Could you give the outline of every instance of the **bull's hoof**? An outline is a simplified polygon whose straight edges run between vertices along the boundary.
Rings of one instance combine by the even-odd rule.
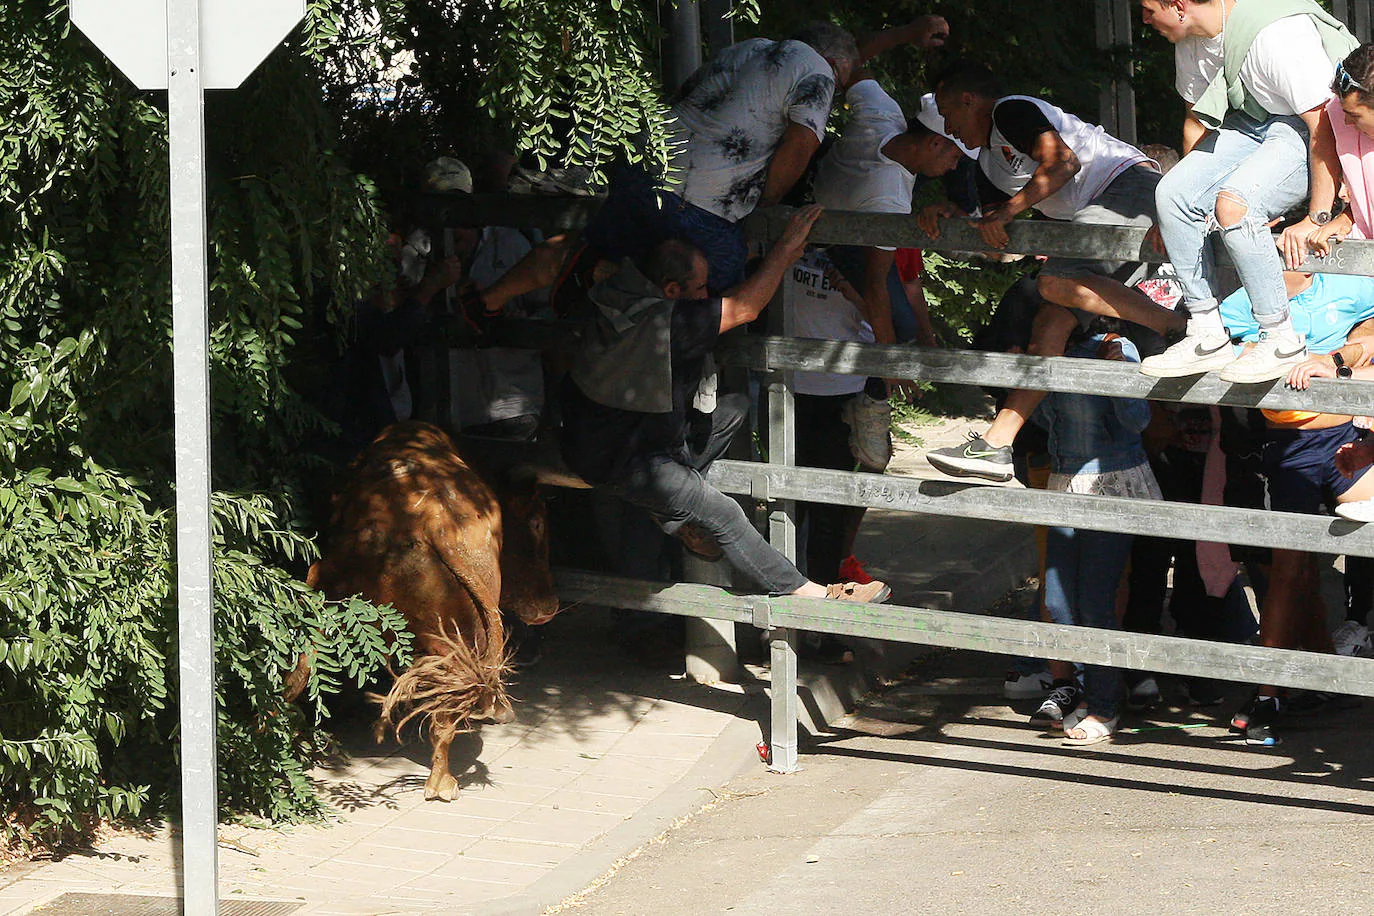
[[[433,775],[426,781],[424,797],[426,801],[433,800],[439,800],[447,802],[454,800],[460,788],[455,777],[446,772],[437,778]]]

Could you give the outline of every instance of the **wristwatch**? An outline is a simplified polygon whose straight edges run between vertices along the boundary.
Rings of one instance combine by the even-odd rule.
[[[1308,217],[1315,225],[1320,226],[1327,224],[1333,219],[1333,213],[1329,208],[1315,213],[1309,213]]]
[[[1336,373],[1336,377],[1340,379],[1348,379],[1352,377],[1353,371],[1351,367],[1345,364],[1342,354],[1339,350],[1331,352],[1331,357],[1335,366]]]

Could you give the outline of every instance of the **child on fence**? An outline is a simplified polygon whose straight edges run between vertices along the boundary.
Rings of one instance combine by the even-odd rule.
[[[1049,490],[1093,495],[1160,500],[1160,490],[1146,459],[1141,434],[1151,418],[1148,402],[1142,400],[1055,392],[1045,398],[1035,416],[1048,430],[1052,469]],[[1133,535],[1116,532],[1052,527],[1048,532],[1045,585],[1045,605],[1054,623],[1116,629],[1115,596],[1132,547]],[[1082,692],[1070,682],[1056,682],[1056,691],[1073,711],[1063,718],[1066,746],[1084,746],[1110,739],[1117,727],[1122,677],[1117,669],[1099,665],[1085,665]],[[1135,345],[1114,333],[1095,333],[1073,346],[1066,355],[1139,362]]]

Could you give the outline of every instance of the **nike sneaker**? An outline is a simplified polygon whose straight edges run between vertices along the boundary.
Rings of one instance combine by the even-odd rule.
[[[1225,368],[1236,360],[1230,337],[1224,331],[1212,333],[1189,333],[1161,353],[1144,359],[1140,364],[1139,370],[1142,375],[1158,378],[1184,377]]]
[[[962,445],[932,450],[926,456],[929,463],[944,473],[959,477],[977,477],[996,482],[1007,482],[1015,475],[1011,446],[993,447],[980,436],[970,433],[969,440]]]
[[[1290,329],[1262,330],[1257,343],[1240,357],[1221,370],[1217,375],[1221,380],[1231,383],[1254,383],[1284,378],[1293,366],[1306,360],[1307,356],[1304,339]]]

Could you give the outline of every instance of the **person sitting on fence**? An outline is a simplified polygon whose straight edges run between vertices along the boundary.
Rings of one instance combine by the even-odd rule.
[[[1161,499],[1159,488],[1147,462],[1140,434],[1150,420],[1149,402],[1143,400],[1056,392],[1043,399],[1035,416],[1048,429],[1052,471],[1048,489],[1055,491],[1143,499]],[[1113,531],[1050,527],[1047,538],[1044,602],[1051,620],[1058,624],[1117,629],[1116,596],[1134,536]],[[1056,680],[1055,693],[1072,712],[1062,718],[1066,746],[1084,746],[1110,739],[1116,730],[1122,681],[1119,669],[1085,664],[1082,692],[1070,682]],[[1069,350],[1067,356],[1138,361],[1136,347],[1127,339],[1111,332],[1088,335]],[[1058,724],[1051,715],[1047,721],[1053,728]],[[1095,319],[1095,327],[1111,319]]]
[[[1264,410],[1267,428],[1263,459],[1271,510],[1317,514],[1321,508],[1374,498],[1374,472],[1347,476],[1338,469],[1339,450],[1359,438],[1351,417],[1296,410]],[[1288,386],[1305,390],[1312,378],[1374,377],[1369,361],[1374,355],[1374,278],[1285,272],[1292,322],[1312,356],[1289,370]],[[1269,584],[1261,606],[1260,637],[1262,646],[1331,653],[1333,649],[1319,583],[1317,555],[1290,549],[1274,548]],[[1232,718],[1231,729],[1245,735],[1247,743],[1269,747],[1279,742],[1273,730],[1281,715],[1305,715],[1331,698],[1324,694],[1308,692],[1289,699],[1278,688],[1262,685]],[[1221,317],[1231,332],[1248,341],[1257,341],[1263,329],[1253,313],[1249,296],[1243,288],[1221,303]]]
[[[1358,44],[1341,22],[1309,0],[1142,0],[1144,20],[1176,46],[1177,86],[1190,107],[1185,129],[1188,150],[1181,164],[1158,186],[1159,232],[1185,289],[1185,306],[1190,316],[1186,336],[1162,353],[1143,361],[1142,373],[1155,377],[1179,377],[1218,369],[1225,382],[1250,383],[1280,378],[1305,358],[1302,336],[1290,321],[1282,261],[1269,232],[1269,223],[1308,198],[1308,213],[1298,231],[1330,222],[1336,196],[1336,158],[1333,146],[1311,141],[1322,138],[1332,68]],[[1207,236],[1216,230],[1249,295],[1255,321],[1263,330],[1254,346],[1235,358],[1215,295],[1215,265],[1207,250]]]
[[[670,113],[672,144],[667,178],[655,178],[643,165],[619,164],[612,172],[607,200],[583,233],[567,233],[547,239],[468,307],[482,316],[496,316],[513,297],[557,283],[566,271],[581,273],[583,287],[592,286],[591,274],[603,259],[616,263],[625,257],[641,257],[660,242],[670,238],[685,238],[702,251],[709,263],[708,290],[715,296],[743,281],[747,249],[740,221],[757,207],[775,204],[787,194],[805,170],[823,139],[836,88],[848,86],[861,54],[851,34],[827,22],[813,22],[787,40],[749,39],[721,50],[682,85]]]
[[[801,254],[820,207],[798,210],[759,267],[741,285],[714,299],[706,291],[708,266],[702,252],[685,239],[662,241],[639,265],[627,258],[617,273],[591,290],[598,314],[560,391],[563,414],[562,453],[570,468],[589,482],[653,513],[667,533],[686,538],[712,539],[735,570],[768,593],[867,601],[884,601],[891,591],[883,582],[822,584],[811,581],[757,532],[737,502],[707,484],[702,471],[723,453],[748,412],[744,395],[715,398],[713,386],[702,386],[702,364],[722,333],[755,319],[776,292],[784,274]]]
[[[1154,189],[1161,177],[1155,163],[1141,151],[1043,100],[1022,96],[1004,96],[1000,81],[986,66],[966,61],[953,65],[936,81],[936,101],[950,133],[967,145],[978,146],[982,194],[987,198],[982,217],[975,222],[985,243],[998,250],[1008,245],[1007,223],[1030,208],[1049,218],[1090,225],[1151,226],[1154,221]],[[1036,317],[1030,353],[1058,357],[1073,329],[1095,315],[1123,318],[1163,334],[1182,330],[1184,319],[1131,286],[1146,274],[1141,263],[1051,257],[1041,270],[1037,286],[1047,304]],[[1003,481],[1012,479],[1011,442],[1045,394],[1037,391],[1015,391],[985,433],[963,445],[928,452],[928,460],[944,473]],[[936,204],[921,213],[921,228],[933,237],[939,234],[939,219],[957,213],[953,204]]]

